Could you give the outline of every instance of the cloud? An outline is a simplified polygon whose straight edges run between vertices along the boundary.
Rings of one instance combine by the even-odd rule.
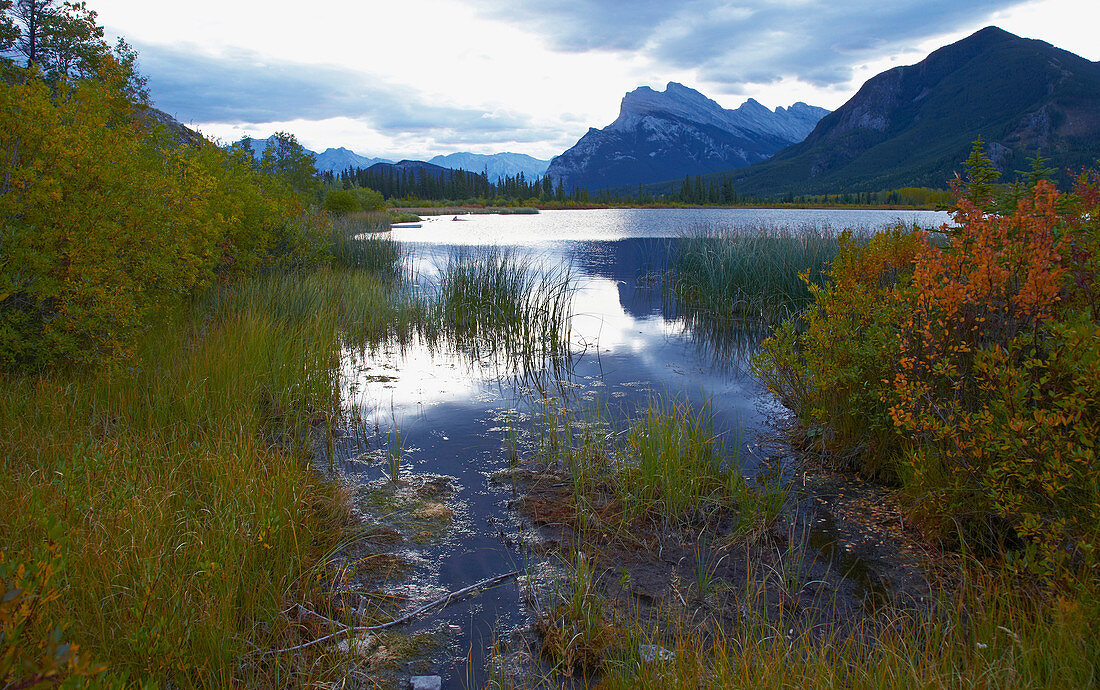
[[[521,23],[543,35],[557,50],[568,52],[604,51],[641,53],[667,67],[696,70],[701,80],[732,86],[773,83],[792,77],[821,88],[849,83],[859,62],[904,52],[928,38],[943,35],[987,21],[994,12],[1023,4],[1025,0],[874,0],[749,0],[733,3],[716,0],[691,0],[687,2],[598,0],[479,0],[478,5],[487,16]]]
[[[334,66],[321,66],[266,59],[251,51],[232,49],[215,56],[182,47],[138,44],[141,70],[148,75],[151,94],[157,106],[184,121],[239,123],[251,124],[335,118],[353,118],[386,135],[462,132],[471,138],[520,138],[515,140],[535,140],[547,134],[527,116],[506,111],[437,105],[413,88],[391,84],[362,72]]]

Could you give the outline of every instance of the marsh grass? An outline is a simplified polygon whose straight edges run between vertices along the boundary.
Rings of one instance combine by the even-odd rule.
[[[607,650],[615,644],[615,621],[609,616],[610,610],[598,591],[594,561],[581,551],[576,551],[572,558],[562,560],[563,577],[551,589],[548,605],[541,611],[536,622],[536,628],[543,638],[542,653],[556,671],[569,678],[576,672],[587,673],[594,671],[602,665]]]
[[[704,633],[681,625],[667,631],[639,624],[616,632],[624,642],[606,660],[600,688],[792,687],[845,688],[981,687],[986,688],[1061,688],[1094,686],[1100,666],[1100,647],[1097,636],[1100,618],[1095,592],[1058,596],[1019,591],[1019,583],[984,574],[963,584],[956,592],[939,596],[934,612],[894,606],[853,625],[795,629],[787,621],[769,621],[753,614],[739,626]],[[674,659],[647,663],[637,651],[640,644],[662,644],[675,653]]]
[[[332,215],[332,223],[334,232],[344,236],[354,236],[364,233],[378,233],[390,230],[392,222],[390,214],[386,211],[360,211],[352,213]]]
[[[811,299],[808,283],[820,284],[831,261],[836,257],[839,245],[836,234],[829,227],[807,225],[796,228],[772,227],[728,229],[705,226],[697,228],[678,242],[668,262],[668,273],[664,282],[666,294],[689,319],[718,332],[734,330],[739,322],[779,323],[808,305]]]
[[[308,274],[272,274],[215,290],[167,314],[143,335],[130,365],[76,374],[62,371],[0,375],[0,452],[6,469],[0,481],[0,530],[4,535],[4,567],[48,562],[54,573],[50,591],[41,591],[36,616],[22,633],[23,644],[58,638],[79,645],[79,655],[107,669],[96,676],[96,685],[127,685],[147,681],[176,687],[252,685],[306,685],[333,677],[341,656],[331,648],[260,657],[262,651],[294,644],[304,630],[284,614],[290,604],[321,599],[330,577],[326,563],[347,536],[348,517],[339,488],[311,470],[308,451],[310,430],[339,413],[338,362],[342,348],[367,338],[382,338],[419,317],[419,307],[390,278],[369,273],[324,270]]]
[[[507,248],[454,249],[440,271],[434,322],[438,324],[442,334],[466,349],[499,354],[532,364],[548,358],[562,358],[568,353],[574,284],[569,269],[542,266],[532,267]]]
[[[627,533],[631,527],[656,519],[667,525],[701,521],[720,515],[735,517],[739,534],[747,534],[775,521],[786,498],[786,491],[781,482],[768,480],[750,484],[745,480],[738,456],[739,440],[727,446],[726,435],[715,430],[713,406],[708,401],[697,407],[680,400],[657,398],[644,409],[621,422],[619,431],[605,408],[597,408],[582,414],[547,399],[536,420],[536,463],[561,471],[568,476],[576,516],[600,516],[601,528],[611,528]]]
[[[370,213],[371,219],[358,222],[354,219],[355,214],[333,218],[332,240],[333,268],[366,270],[376,276],[392,278],[404,278],[404,253],[399,243],[383,232],[389,230],[389,217],[382,213]]]

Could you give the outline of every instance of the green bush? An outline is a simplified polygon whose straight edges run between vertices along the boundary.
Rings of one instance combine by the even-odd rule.
[[[385,208],[385,201],[381,193],[369,188],[361,187],[351,190],[358,202],[360,209],[364,211],[379,211]]]
[[[91,79],[52,87],[32,77],[8,80],[0,91],[0,264],[0,367],[61,361],[88,363],[127,356],[152,310],[219,280],[226,281],[272,265],[300,266],[327,262],[329,233],[326,219],[307,211],[287,180],[258,171],[240,152],[226,152],[209,143],[182,147],[174,137],[142,122],[124,92]]]
[[[324,209],[332,214],[342,215],[362,210],[360,203],[356,194],[348,190],[339,189],[329,191],[325,196],[323,204]]]

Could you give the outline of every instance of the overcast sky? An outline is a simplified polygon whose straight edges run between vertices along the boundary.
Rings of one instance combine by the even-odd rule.
[[[224,142],[286,129],[314,150],[343,146],[371,156],[424,157],[458,151],[485,153],[513,151],[548,159],[572,145],[591,126],[604,127],[616,117],[623,93],[645,84],[661,90],[668,81],[681,81],[731,109],[751,97],[772,108],[800,101],[833,109],[844,103],[867,78],[893,66],[917,62],[932,50],[992,24],[1022,36],[1041,39],[1095,61],[1100,59],[1100,3],[1096,0],[779,0],[775,1],[665,0],[322,0],[310,3],[281,0],[192,0],[186,4],[146,0],[90,0],[110,36],[124,36],[137,48],[157,106]]]

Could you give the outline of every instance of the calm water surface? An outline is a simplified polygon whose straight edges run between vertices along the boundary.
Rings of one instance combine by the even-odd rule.
[[[946,213],[889,211],[726,209],[544,211],[537,215],[474,215],[425,219],[422,228],[394,230],[392,235],[406,245],[418,275],[428,284],[453,250],[460,245],[507,245],[531,267],[568,265],[576,283],[568,356],[545,362],[513,362],[494,354],[421,343],[391,344],[373,353],[347,352],[344,359],[345,402],[360,413],[365,423],[338,441],[336,456],[346,477],[365,488],[385,481],[387,463],[360,459],[364,446],[382,447],[396,428],[404,439],[402,475],[444,475],[458,489],[448,504],[456,513],[453,527],[427,545],[410,545],[403,554],[414,563],[412,575],[392,590],[408,598],[410,607],[498,574],[529,568],[536,572],[549,566],[524,554],[520,519],[508,506],[513,498],[509,485],[491,480],[494,473],[508,466],[508,438],[528,438],[546,397],[565,399],[576,409],[604,408],[619,419],[659,396],[713,403],[718,429],[741,448],[741,464],[749,475],[759,467],[754,442],[784,411],[747,371],[754,341],[732,342],[697,332],[669,309],[648,275],[659,270],[664,256],[678,237],[702,227],[812,226],[839,231],[848,228],[876,229],[900,221],[932,228],[950,220]],[[414,631],[446,629],[447,647],[432,659],[432,672],[444,676],[444,687],[481,686],[489,644],[529,625],[529,613],[517,585],[510,584],[458,605],[414,627]]]

